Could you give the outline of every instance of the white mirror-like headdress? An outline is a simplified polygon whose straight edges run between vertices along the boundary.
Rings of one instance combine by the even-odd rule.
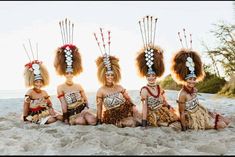
[[[66,59],[65,60],[67,66],[66,67],[66,72],[73,72],[73,66],[72,68],[73,58],[72,47],[76,47],[73,44],[73,38],[74,24],[70,22],[71,21],[66,18],[64,21],[61,21],[59,22],[61,34],[63,46],[60,48],[63,48],[64,54]]]
[[[100,43],[97,37],[96,33],[94,33],[95,40],[97,41],[97,44],[101,53],[103,57],[103,62],[106,68],[106,74],[114,73],[113,72],[113,71],[111,67],[110,56],[110,43],[111,45],[110,37],[111,39],[110,33],[112,32],[108,31],[107,32],[108,35],[107,40],[108,40],[106,44],[105,41],[103,30],[104,29],[100,28],[100,32],[103,44],[102,43],[103,49],[102,51],[102,46],[101,48]],[[108,51],[107,53],[106,46],[107,44],[108,46]]]
[[[194,62],[192,58],[192,55],[191,57],[189,53],[187,59],[185,62],[186,66],[190,72],[190,73],[186,75],[185,79],[192,78],[190,77],[195,77],[196,79],[195,70],[195,66]],[[184,49],[188,49],[190,52],[192,49],[192,34],[190,34],[190,48],[188,47],[186,33],[185,34],[185,29],[183,29],[184,37],[185,41],[185,45],[186,45],[184,48],[182,40],[180,33],[179,31],[178,34],[179,38],[182,48]]]
[[[153,16],[147,16],[143,18],[141,22],[140,20],[139,23],[141,33],[144,46],[145,52],[146,67],[147,65],[148,67],[148,74],[155,74],[155,72],[152,68],[152,67],[154,63],[154,51],[153,49],[155,40],[156,24],[158,19],[156,17],[154,20]]]
[[[34,77],[34,81],[38,80],[42,80],[42,78],[40,70],[40,65],[42,62],[38,60],[38,44],[36,44],[36,59],[35,59],[33,50],[32,45],[30,40],[29,39],[29,44],[31,53],[33,58],[33,59],[32,61],[27,50],[24,44],[23,45],[25,51],[28,57],[29,61],[30,62],[26,64],[25,67],[28,67],[30,71],[33,71]]]

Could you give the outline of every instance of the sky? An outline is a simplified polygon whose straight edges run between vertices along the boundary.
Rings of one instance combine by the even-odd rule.
[[[53,65],[56,48],[62,46],[61,37],[59,26],[59,21],[63,20],[66,18],[70,19],[75,25],[74,30],[74,44],[79,48],[82,57],[83,73],[73,79],[74,81],[82,85],[85,91],[96,91],[101,85],[98,81],[96,74],[97,70],[95,62],[96,58],[101,55],[93,35],[94,32],[98,32],[100,27],[111,31],[111,55],[117,56],[120,60],[122,78],[120,84],[128,90],[137,90],[146,84],[146,80],[138,76],[135,60],[137,52],[143,47],[138,21],[146,15],[150,15],[158,18],[156,29],[156,33],[155,44],[160,46],[164,51],[165,72],[162,78],[170,73],[171,58],[174,52],[178,50],[181,46],[176,33],[184,28],[193,35],[193,49],[199,52],[202,57],[204,49],[200,42],[205,41],[210,48],[217,44],[210,31],[214,28],[212,24],[220,21],[224,21],[230,23],[234,23],[234,13],[232,1],[187,1],[154,1],[127,1],[101,1],[97,2],[93,1],[59,1],[55,2],[49,1],[17,1],[4,2],[0,1],[0,18],[1,22],[0,31],[0,40],[1,52],[0,63],[1,73],[0,90],[25,90],[23,73],[25,64],[29,61],[22,45],[25,44],[29,49],[28,39],[30,39],[33,47],[38,43],[39,58],[46,66],[50,75],[50,84],[44,89],[55,90],[57,86],[65,81],[65,78],[57,75]],[[203,59],[204,63],[209,62],[204,56]]]

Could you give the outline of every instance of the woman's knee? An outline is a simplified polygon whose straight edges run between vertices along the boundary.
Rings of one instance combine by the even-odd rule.
[[[90,114],[86,114],[85,116],[85,120],[86,120],[88,124],[92,125],[96,125],[97,123],[97,119],[94,115],[89,113]]]
[[[53,117],[51,117],[51,119],[50,117],[46,123],[48,124],[53,123],[57,121],[57,119]]]
[[[86,125],[86,120],[82,117],[78,117],[75,121],[76,124],[82,125]]]

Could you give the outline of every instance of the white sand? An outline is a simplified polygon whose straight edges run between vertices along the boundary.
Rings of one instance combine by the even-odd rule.
[[[0,99],[0,107],[1,111],[0,116],[0,155],[69,155],[142,155],[140,154],[157,155],[230,155],[235,154],[235,99],[231,99],[222,97],[216,97],[212,94],[201,94],[199,98],[202,103],[209,108],[225,114],[226,116],[230,116],[232,118],[232,122],[229,127],[223,130],[190,131],[182,132],[178,131],[178,132],[166,127],[142,129],[141,127],[131,128],[118,128],[112,125],[84,126],[72,126],[66,125],[61,122],[57,122],[49,125],[39,126],[35,124],[24,124],[19,120],[22,108],[23,99]],[[176,91],[166,91],[169,103],[176,107],[175,99],[177,95]],[[138,91],[130,91],[130,95],[135,103],[139,105],[138,108],[141,109]],[[95,93],[87,93],[90,102],[90,106],[94,109]],[[59,102],[56,97],[52,97],[52,101],[54,104],[54,108],[60,110]]]

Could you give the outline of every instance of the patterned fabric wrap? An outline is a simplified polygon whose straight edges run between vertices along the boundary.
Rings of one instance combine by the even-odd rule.
[[[104,98],[104,106],[106,110],[104,111],[102,121],[107,124],[112,124],[116,125],[124,118],[130,117],[133,116],[133,108],[132,108],[134,104],[133,105],[130,101],[126,100],[125,99],[121,93],[114,93],[116,94],[109,95]]]
[[[163,92],[160,93],[160,89],[159,85],[157,85],[158,95],[153,95],[153,94],[146,86],[142,88],[146,88],[148,92],[151,96],[148,96],[146,100],[147,102],[147,106],[148,108],[147,113],[147,117],[148,125],[157,127],[158,126],[162,125],[167,126],[171,123],[178,121],[179,119],[175,112],[174,111],[169,109],[162,104],[164,104],[163,97]]]
[[[201,129],[201,130],[210,129],[214,127],[214,121],[213,117],[209,114],[208,110],[201,105],[199,103],[197,97],[195,97],[195,98],[187,102],[186,103],[186,122],[190,129],[198,130]]]
[[[30,107],[28,116],[26,118],[27,120],[37,124],[45,124],[50,117],[49,107],[45,98],[41,98],[37,99],[31,99],[30,103]]]
[[[174,121],[178,121],[179,118],[178,117],[174,112],[169,110],[168,108],[161,105],[160,107],[159,105],[159,107],[152,110],[153,109],[148,108],[147,120],[150,126],[155,126],[155,127],[165,124],[167,126],[171,123],[176,122]]]
[[[81,96],[79,91],[75,91],[73,92],[69,92],[65,93],[65,100],[67,104],[67,110],[69,118],[69,122],[70,124],[74,124],[75,122],[75,120],[86,106],[86,105],[82,97]]]

